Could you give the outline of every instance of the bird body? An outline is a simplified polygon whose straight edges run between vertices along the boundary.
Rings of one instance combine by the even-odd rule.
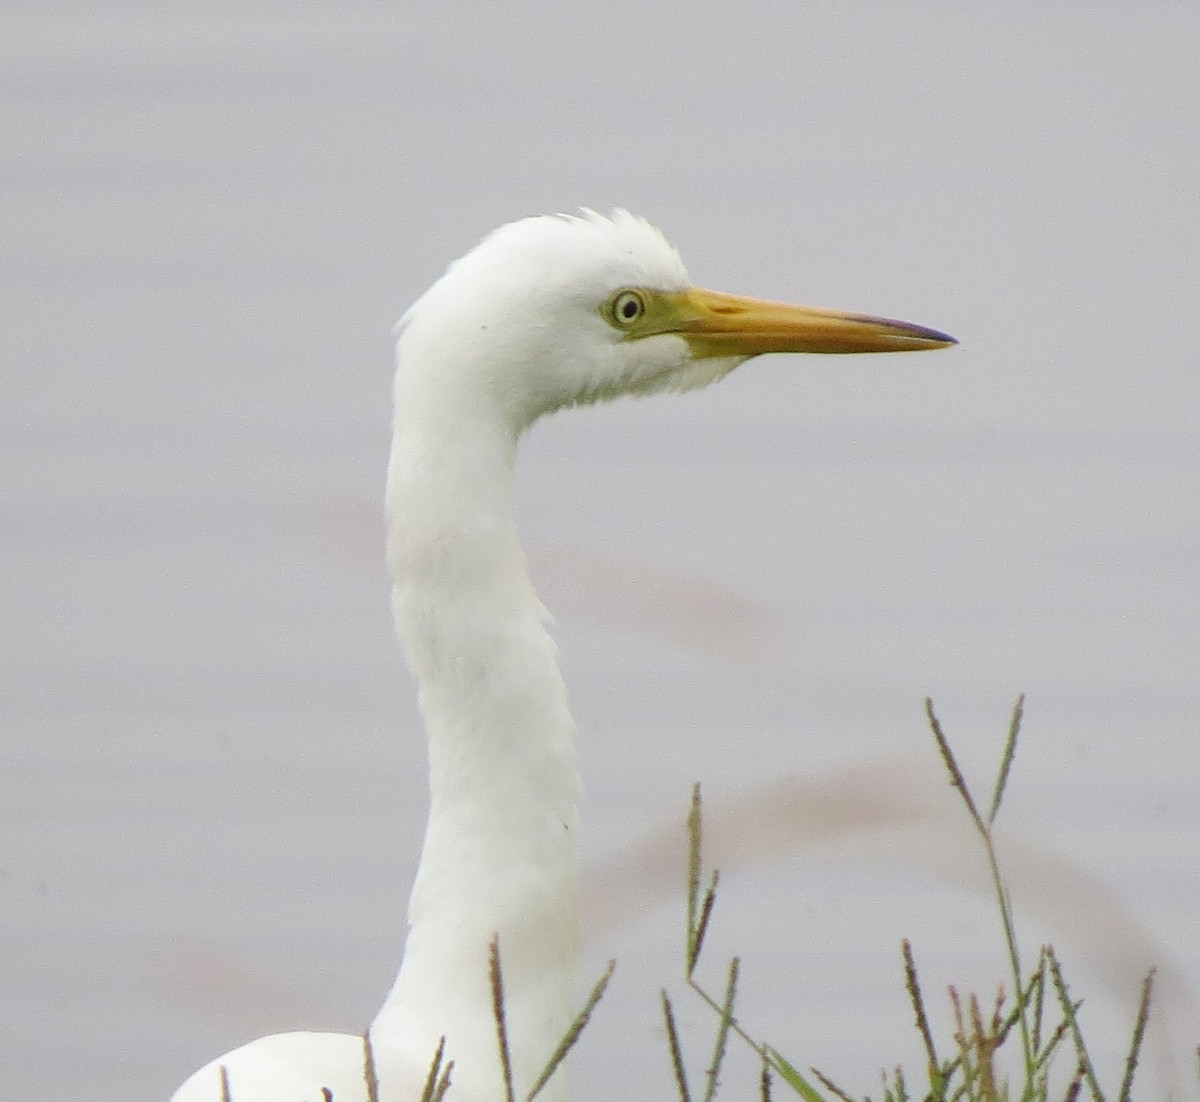
[[[399,974],[371,1028],[381,1102],[416,1100],[440,1038],[455,1063],[450,1097],[465,1102],[500,1102],[504,1095],[488,971],[489,944],[497,939],[503,972],[506,1016],[516,1094],[523,1098],[571,1023],[578,940],[578,829],[581,792],[573,724],[544,610],[528,578],[513,516],[513,479],[519,437],[538,418],[563,407],[664,390],[687,390],[716,381],[749,357],[771,351],[883,351],[942,347],[953,339],[906,323],[745,299],[692,288],[680,257],[655,228],[624,211],[605,217],[588,213],[527,219],[502,227],[448,270],[402,318],[397,349],[394,431],[387,483],[388,555],[395,621],[416,681],[427,735],[431,811],[409,910],[409,933]],[[323,1102],[326,1088],[336,1102],[364,1099],[362,1041],[349,1035],[297,1033],[262,1038],[206,1065],[179,1089],[173,1102],[219,1102],[219,1068],[226,1067],[234,1102]],[[567,1079],[560,1069],[539,1096],[549,1102],[567,1102]]]

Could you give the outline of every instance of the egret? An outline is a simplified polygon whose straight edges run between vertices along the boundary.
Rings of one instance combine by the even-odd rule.
[[[716,382],[751,357],[766,353],[850,353],[935,349],[956,343],[945,334],[907,322],[733,296],[693,287],[679,255],[656,228],[623,210],[606,217],[587,210],[578,215],[537,216],[502,226],[449,269],[400,319],[394,394],[394,433],[385,494],[394,619],[415,679],[427,734],[430,806],[423,848],[410,902],[408,937],[398,975],[370,1030],[383,1102],[416,1100],[441,1037],[455,1063],[450,1097],[465,1102],[499,1102],[504,1096],[489,978],[489,945],[500,945],[512,1071],[518,1097],[523,1097],[570,1024],[578,944],[578,829],[581,788],[571,715],[544,609],[529,580],[513,517],[513,481],[518,439],[539,418],[559,409],[633,395],[692,390]],[[212,1061],[182,1084],[173,1102],[219,1102],[223,1067],[235,1102],[360,1102],[365,1096],[361,1038],[331,1033],[290,1033],[261,1038]],[[564,1102],[570,1091],[561,1068],[539,1097]]]

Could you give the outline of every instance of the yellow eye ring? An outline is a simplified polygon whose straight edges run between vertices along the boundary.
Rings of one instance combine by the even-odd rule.
[[[623,289],[615,294],[610,300],[608,313],[614,325],[625,329],[637,322],[646,313],[646,304],[643,295],[638,291],[631,289]]]

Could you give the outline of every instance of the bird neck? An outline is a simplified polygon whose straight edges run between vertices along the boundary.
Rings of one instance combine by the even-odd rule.
[[[398,386],[396,425],[388,480],[389,554],[396,623],[416,678],[428,739],[431,810],[409,912],[410,931],[398,979],[371,1031],[377,1046],[399,1045],[409,1058],[427,1061],[443,1034],[463,1096],[489,1098],[503,1096],[488,972],[488,945],[497,937],[503,974],[508,1032],[518,1094],[526,1092],[570,1023],[578,937],[578,810],[581,793],[572,721],[545,614],[529,582],[514,525],[512,487],[518,431],[478,411],[430,409]],[[550,1097],[565,1098],[565,1083],[551,1084]]]

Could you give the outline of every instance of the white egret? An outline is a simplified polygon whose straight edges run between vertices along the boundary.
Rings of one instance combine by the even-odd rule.
[[[428,737],[430,813],[409,911],[409,933],[400,972],[371,1029],[383,1102],[409,1102],[418,1097],[433,1053],[443,1035],[455,1064],[451,1097],[466,1102],[494,1102],[504,1097],[487,969],[488,945],[497,937],[502,955],[509,1040],[517,1095],[523,1096],[571,1022],[579,924],[577,831],[581,788],[571,719],[545,612],[528,579],[513,519],[513,479],[518,437],[541,416],[562,408],[630,395],[689,390],[717,381],[753,355],[777,352],[849,353],[934,349],[955,343],[943,333],[903,322],[730,296],[692,287],[680,257],[656,228],[623,211],[606,218],[586,211],[579,216],[536,216],[501,227],[457,263],[403,316],[397,350],[394,433],[387,483],[388,554],[396,624],[415,676]],[[360,1102],[364,1095],[360,1038],[328,1033],[291,1033],[262,1038],[211,1062],[183,1083],[174,1102],[218,1102],[221,1068],[225,1067],[236,1102]],[[561,1069],[540,1097],[557,1102],[570,1097]]]

